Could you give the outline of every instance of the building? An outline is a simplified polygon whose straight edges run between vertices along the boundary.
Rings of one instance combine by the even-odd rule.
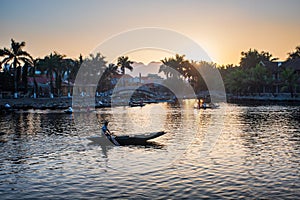
[[[262,62],[258,63],[267,68],[267,70],[271,73],[272,79],[273,80],[271,85],[267,88],[266,89],[266,93],[270,93],[277,94],[283,92],[289,92],[287,91],[282,91],[282,89],[284,85],[284,81],[282,77],[281,78],[281,73],[286,69],[292,69],[298,78],[296,86],[294,89],[295,93],[300,93],[300,58],[297,58],[299,59],[295,59],[286,61],[260,61]]]

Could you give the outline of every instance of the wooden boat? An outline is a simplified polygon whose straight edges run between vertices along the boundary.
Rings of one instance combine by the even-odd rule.
[[[129,106],[132,107],[141,107],[145,106],[145,104],[140,102],[129,102]]]
[[[165,134],[167,132],[161,131],[160,132],[146,133],[148,134],[130,135],[116,136],[115,139],[121,146],[128,145],[146,145],[149,139],[150,140],[156,138]],[[90,140],[94,143],[103,144],[113,143],[108,140],[105,136],[94,136],[92,137],[91,137],[86,138]]]
[[[195,109],[215,109],[219,108],[219,105],[211,104],[209,104],[205,106],[201,105],[203,106],[194,106]]]

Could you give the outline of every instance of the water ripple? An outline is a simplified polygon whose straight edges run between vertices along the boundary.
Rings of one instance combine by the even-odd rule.
[[[300,199],[300,137],[299,108],[291,106],[260,106],[254,107],[248,106],[226,105],[226,113],[223,109],[209,110],[194,110],[189,107],[183,108],[161,104],[167,110],[160,115],[156,107],[146,106],[138,110],[119,108],[119,115],[130,115],[130,120],[135,117],[140,124],[152,123],[149,114],[149,110],[154,110],[155,120],[160,119],[163,126],[168,134],[154,141],[159,145],[149,146],[105,147],[89,144],[85,137],[98,134],[100,123],[96,126],[89,123],[89,114],[81,114],[82,124],[75,123],[73,116],[53,111],[23,112],[0,117],[1,132],[6,133],[0,135],[0,191],[1,199],[83,199],[98,198],[145,199],[195,199],[212,198],[221,199],[225,198],[236,199],[244,198],[249,199]],[[131,122],[124,121],[118,124],[118,113],[106,108],[97,110],[97,115],[100,121],[103,117],[111,119],[111,129],[116,131],[127,130],[129,134],[140,133],[140,125],[133,127]],[[204,148],[208,130],[214,127],[217,131],[222,126],[222,132],[212,149],[207,152]],[[150,126],[144,126],[143,130],[147,132],[153,131]],[[221,115],[224,119],[224,123],[217,121]]]

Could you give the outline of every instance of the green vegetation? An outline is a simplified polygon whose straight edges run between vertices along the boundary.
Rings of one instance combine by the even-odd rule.
[[[184,56],[176,55],[175,58],[166,58],[160,61],[164,64],[162,64],[158,72],[162,72],[166,75],[167,79],[172,78],[176,78],[189,81],[196,93],[207,90],[207,87],[203,75],[199,73],[206,67],[214,68],[218,68],[223,79],[227,93],[237,96],[246,95],[259,95],[268,93],[274,95],[280,92],[289,92],[293,99],[295,93],[299,92],[299,84],[300,78],[299,74],[300,66],[300,46],[298,46],[294,52],[288,54],[289,56],[287,60],[283,62],[277,62],[278,58],[273,58],[269,52],[260,52],[251,49],[246,52],[241,52],[241,57],[239,66],[228,65],[226,66],[218,66],[214,63],[209,63],[204,61],[200,62],[189,61],[184,59]]]
[[[287,68],[283,70],[281,74],[282,78],[283,82],[284,80],[284,84],[281,89],[283,91],[287,89],[290,93],[292,98],[293,96],[294,98],[294,94],[297,87],[299,87],[299,84],[297,84],[297,80],[299,79],[299,76],[296,74],[294,69]]]
[[[50,97],[66,95],[66,87],[68,96],[70,96],[72,84],[80,67],[86,67],[84,75],[86,80],[101,77],[98,83],[97,91],[106,91],[112,89],[112,77],[118,75],[120,76],[125,74],[125,69],[133,70],[132,63],[127,56],[123,56],[119,57],[116,65],[112,63],[107,63],[104,56],[99,53],[95,55],[91,54],[84,59],[81,54],[78,59],[70,59],[63,55],[56,52],[51,53],[43,58],[39,58],[33,59],[29,53],[23,50],[25,46],[25,42],[17,42],[11,39],[11,47],[0,49],[0,91],[14,93],[14,98],[18,98],[19,91],[25,96],[31,96],[35,98],[42,95]],[[241,52],[241,57],[239,66],[229,65],[223,66],[219,66],[215,63],[210,63],[203,61],[190,61],[186,59],[184,55],[180,55],[176,54],[175,57],[164,58],[158,72],[164,73],[166,77],[166,81],[170,81],[176,79],[192,86],[196,93],[208,90],[205,80],[204,68],[211,68],[219,70],[223,79],[227,93],[238,96],[243,95],[258,95],[267,93],[275,95],[280,92],[288,92],[292,98],[299,92],[300,46],[297,46],[295,51],[288,53],[287,61],[279,62],[268,52],[249,49],[247,52]],[[47,78],[49,84],[43,88],[36,79]]]

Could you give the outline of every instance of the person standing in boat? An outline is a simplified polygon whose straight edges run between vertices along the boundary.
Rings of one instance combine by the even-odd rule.
[[[120,145],[116,140],[114,135],[111,135],[113,134],[109,131],[108,126],[109,121],[108,123],[108,121],[104,121],[104,123],[102,127],[102,131],[105,136],[114,144],[118,146]]]
[[[198,103],[197,101],[198,105],[198,109],[202,108],[203,106],[203,99],[202,98],[198,98]]]

